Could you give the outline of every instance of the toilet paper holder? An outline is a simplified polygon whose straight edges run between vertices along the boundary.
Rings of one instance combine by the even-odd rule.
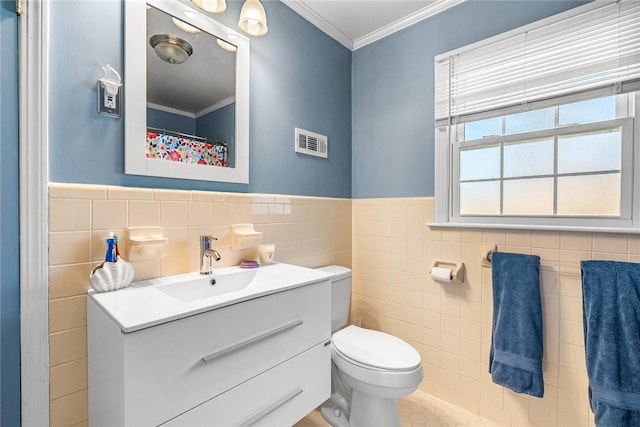
[[[458,283],[462,283],[464,280],[464,263],[458,263],[446,261],[441,261],[439,260],[434,262],[429,270],[430,275],[434,267],[450,269],[451,271],[451,282]]]

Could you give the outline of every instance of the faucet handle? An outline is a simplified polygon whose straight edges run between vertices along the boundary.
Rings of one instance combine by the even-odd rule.
[[[200,238],[200,242],[203,248],[204,249],[208,250],[211,249],[210,246],[212,240],[219,240],[215,237],[210,235],[201,235]]]

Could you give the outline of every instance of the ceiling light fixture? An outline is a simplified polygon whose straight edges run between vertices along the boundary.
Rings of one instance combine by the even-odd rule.
[[[176,18],[173,18],[173,21],[176,26],[183,31],[184,31],[191,34],[196,34],[200,32],[201,32],[201,30],[187,23]]]
[[[242,7],[238,24],[239,28],[246,33],[250,35],[259,37],[265,35],[268,31],[266,15],[263,5],[261,4],[259,0],[246,0]]]
[[[214,13],[220,13],[226,11],[226,0],[192,0],[192,2],[202,9],[209,12]]]
[[[174,35],[162,34],[157,34],[152,36],[149,40],[151,46],[159,57],[163,60],[171,64],[179,64],[184,63],[193,52],[192,46],[184,40]]]
[[[218,38],[217,41],[218,46],[224,50],[230,52],[234,52],[234,54],[237,50],[237,47],[232,44],[227,42],[223,40]]]

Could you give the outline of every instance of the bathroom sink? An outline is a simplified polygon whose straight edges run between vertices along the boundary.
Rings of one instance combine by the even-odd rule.
[[[248,287],[252,282],[256,276],[257,270],[246,270],[242,271],[229,272],[225,274],[205,275],[187,281],[158,286],[157,289],[165,294],[184,302],[187,302],[210,297],[221,295],[226,293],[239,291]]]
[[[213,269],[211,275],[202,275],[196,272],[156,278],[135,282],[128,287],[116,291],[99,293],[91,290],[87,294],[115,321],[124,333],[128,333],[197,314],[240,303],[290,289],[330,280],[332,274],[318,270],[282,263],[275,263],[253,269],[245,269],[238,266]],[[211,284],[211,279],[215,279],[215,285]]]

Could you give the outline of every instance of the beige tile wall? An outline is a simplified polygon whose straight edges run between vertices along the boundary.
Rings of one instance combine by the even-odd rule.
[[[86,333],[86,294],[89,274],[93,266],[103,260],[106,248],[104,239],[110,230],[121,236],[120,251],[133,263],[136,273],[135,280],[194,271],[199,268],[198,235],[211,234],[219,238],[214,247],[223,255],[216,267],[236,265],[241,259],[255,257],[255,250],[231,251],[229,233],[231,223],[254,223],[257,230],[264,232],[263,242],[276,243],[276,260],[311,267],[329,264],[351,265],[351,200],[327,198],[167,190],[51,183],[49,187],[49,227],[50,367],[51,426],[87,426],[87,356]],[[169,243],[154,252],[143,252],[136,248],[129,248],[126,241],[126,228],[133,226],[162,226]]]
[[[609,259],[638,262],[640,258],[640,236],[620,234],[476,230],[430,229],[424,224],[433,220],[433,198],[358,199],[353,201],[353,283],[352,318],[356,323],[360,317],[363,326],[393,333],[409,341],[421,352],[425,377],[420,389],[506,426],[589,426],[594,425],[587,398],[587,378],[584,357],[581,287],[579,261],[585,259]],[[492,383],[488,370],[488,356],[491,337],[492,305],[491,269],[481,266],[482,247],[494,244],[502,251],[535,254],[541,256],[541,282],[544,318],[544,367],[545,395],[542,399],[516,394]],[[467,278],[463,285],[435,283],[428,274],[431,264],[438,259],[465,263]]]
[[[345,199],[147,189],[69,184],[50,184],[50,381],[52,426],[82,426],[87,424],[86,294],[88,272],[104,257],[106,232],[114,231],[125,237],[127,226],[162,226],[170,242],[156,253],[144,253],[128,247],[124,238],[121,249],[136,267],[136,280],[197,270],[198,266],[198,235],[211,233],[220,239],[216,247],[222,254],[221,267],[236,264],[242,259],[256,255],[251,251],[231,251],[228,232],[232,223],[253,222],[265,235],[264,241],[277,243],[276,259],[311,267],[327,264],[354,265],[352,319],[366,327],[390,332],[412,343],[422,354],[425,376],[421,390],[507,426],[592,426],[594,422],[588,406],[582,327],[582,312],[579,261],[585,259],[613,259],[640,262],[640,237],[633,235],[515,231],[430,229],[424,224],[433,220],[433,198]],[[487,371],[492,317],[491,269],[481,266],[482,249],[495,244],[503,251],[537,254],[541,257],[545,344],[544,370],[545,397],[541,399],[516,394],[493,384]],[[466,263],[466,281],[461,285],[435,283],[428,275],[429,267],[437,259]]]

